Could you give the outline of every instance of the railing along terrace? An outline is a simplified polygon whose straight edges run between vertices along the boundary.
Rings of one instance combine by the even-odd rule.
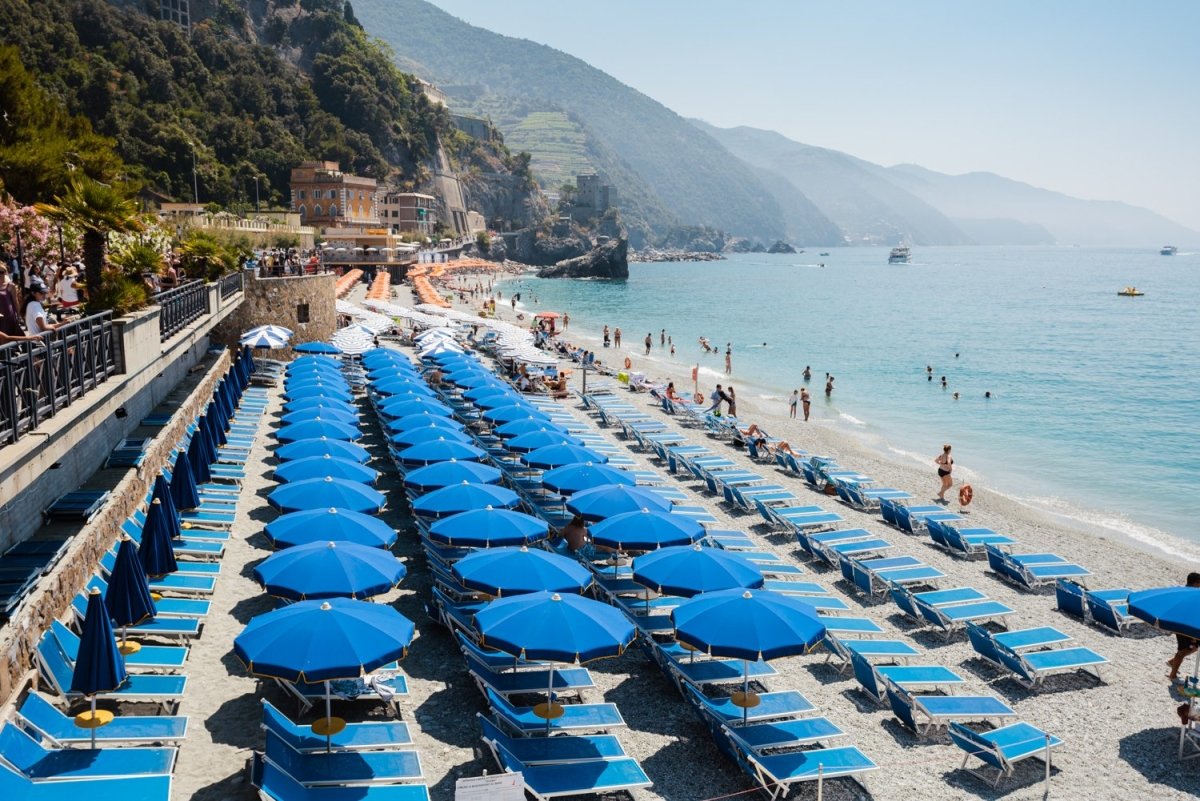
[[[105,311],[64,325],[34,341],[15,342],[0,346],[0,447],[15,442],[26,432],[36,428],[44,421],[54,416],[87,392],[121,371],[119,347],[115,339],[111,311]]]
[[[160,337],[163,342],[173,336],[192,322],[209,312],[209,292],[204,281],[196,280],[184,284],[176,288],[153,295],[152,301],[160,307]]]
[[[243,290],[244,274],[240,270],[224,276],[220,280],[220,296],[223,301],[236,293]]]

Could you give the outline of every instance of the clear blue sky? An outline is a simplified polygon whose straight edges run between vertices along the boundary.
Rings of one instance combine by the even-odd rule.
[[[988,171],[1083,198],[1121,200],[1152,209],[1200,231],[1200,0],[1006,0],[997,3],[978,0],[748,0],[740,3],[705,0],[559,0],[432,0],[438,7],[476,26],[550,45],[582,59],[685,116],[702,118],[721,127],[743,125],[775,130],[798,141],[837,149],[883,165],[910,162],[948,173]]]

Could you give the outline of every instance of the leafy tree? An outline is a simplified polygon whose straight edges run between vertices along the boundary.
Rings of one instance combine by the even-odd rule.
[[[89,291],[87,308],[90,314],[104,310],[100,298],[108,235],[142,230],[143,225],[138,215],[137,203],[122,188],[85,178],[79,178],[72,181],[65,193],[55,199],[55,204],[38,204],[38,211],[52,221],[69,226],[81,233],[86,285]]]

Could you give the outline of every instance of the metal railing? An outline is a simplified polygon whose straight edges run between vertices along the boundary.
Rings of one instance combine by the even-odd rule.
[[[184,284],[176,288],[152,296],[152,301],[160,307],[160,340],[166,341],[191,323],[209,312],[209,292],[205,283],[199,279]]]
[[[111,311],[106,311],[64,325],[35,342],[27,341],[10,343],[0,347],[0,446],[16,442],[25,432],[36,428],[44,421],[54,416],[87,392],[121,371],[119,346],[116,341]]]
[[[244,282],[244,273],[240,270],[224,276],[220,280],[220,296],[223,301],[236,293],[243,290]]]

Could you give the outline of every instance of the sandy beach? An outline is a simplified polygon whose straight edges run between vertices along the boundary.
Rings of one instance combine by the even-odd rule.
[[[1029,692],[976,658],[961,634],[951,642],[906,622],[892,602],[865,603],[846,591],[838,574],[801,560],[794,540],[760,526],[760,518],[732,512],[694,480],[667,478],[718,517],[720,527],[745,530],[846,601],[854,615],[866,616],[923,651],[916,662],[948,666],[968,679],[962,693],[995,694],[1014,707],[1020,718],[1067,741],[1055,758],[1051,794],[1100,799],[1185,799],[1200,793],[1200,767],[1174,758],[1179,731],[1163,663],[1174,652],[1174,639],[1152,631],[1121,638],[1056,612],[1053,592],[1025,593],[991,575],[984,562],[960,560],[936,549],[927,538],[911,537],[885,525],[877,516],[855,511],[763,463],[753,467],[803,499],[844,515],[847,527],[864,527],[947,574],[941,586],[972,586],[1017,610],[1008,627],[1054,626],[1110,659],[1103,684],[1080,674],[1052,678],[1043,692]],[[182,711],[192,716],[193,730],[177,764],[175,797],[205,799],[253,798],[243,767],[253,750],[261,748],[259,697],[266,697],[301,723],[310,723],[316,713],[301,715],[276,687],[250,679],[232,652],[232,640],[251,617],[274,606],[251,579],[252,566],[269,553],[261,528],[275,516],[266,503],[275,461],[267,432],[278,425],[279,393],[272,390],[272,404],[248,464],[241,505],[204,635],[195,645],[187,667],[192,686]],[[430,580],[412,530],[398,476],[387,461],[378,422],[364,414],[365,444],[376,457],[370,464],[383,472],[379,486],[389,499],[384,519],[401,531],[397,551],[410,568],[401,588],[383,598],[416,622],[417,636],[402,666],[409,677],[410,696],[402,702],[433,799],[453,799],[455,779],[497,770],[481,744],[475,715],[486,710],[449,633],[424,613]],[[881,767],[868,776],[869,796],[848,782],[830,782],[825,799],[873,798],[878,799],[1043,798],[1041,764],[1029,760],[996,791],[959,768],[963,754],[944,738],[916,739],[860,692],[852,676],[840,673],[819,654],[773,661],[779,672],[768,687],[799,690]],[[639,648],[589,666],[598,686],[587,699],[615,702],[630,726],[618,734],[627,751],[639,760],[655,785],[635,797],[679,801],[755,797],[751,784],[718,750],[680,695]],[[971,523],[1011,534],[1022,542],[1018,551],[1052,551],[1084,564],[1094,573],[1089,586],[1143,588],[1181,583],[1187,568],[1111,539],[1102,539],[1037,518],[1022,506],[982,490],[971,507]],[[765,407],[746,397],[739,400],[740,416],[808,451],[823,453],[923,500],[936,490],[934,471],[910,470],[882,459],[821,424],[786,420],[786,403]],[[691,441],[751,466],[750,460],[726,444],[662,415]],[[668,475],[664,466],[609,429],[601,429],[643,468]],[[385,713],[369,705],[340,702],[333,712],[354,721]],[[621,392],[623,397],[655,414],[647,395]],[[687,365],[676,374],[653,375],[690,387]],[[578,418],[593,420],[573,398],[562,405]],[[815,789],[805,785],[794,797],[815,798]],[[398,303],[410,303],[406,288],[397,287]],[[516,321],[511,308],[497,304],[504,318]],[[361,287],[349,299],[361,300]]]

